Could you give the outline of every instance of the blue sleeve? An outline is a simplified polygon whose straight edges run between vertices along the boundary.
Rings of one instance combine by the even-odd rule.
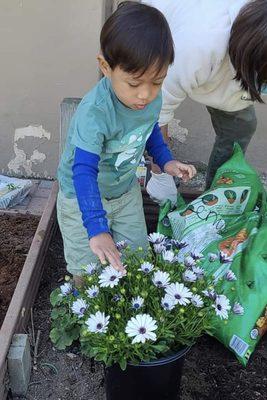
[[[83,224],[87,230],[89,239],[90,238],[104,232],[110,232],[105,210],[103,208],[99,189],[97,181],[98,169],[98,164],[100,159],[99,155],[86,151],[76,147],[73,168],[72,166],[73,176],[73,181],[79,206],[82,216]]]
[[[154,163],[156,163],[164,172],[164,166],[165,164],[173,159],[172,155],[167,145],[163,140],[163,136],[159,127],[158,122],[154,127],[152,132],[146,143],[146,149],[148,153],[153,159]]]

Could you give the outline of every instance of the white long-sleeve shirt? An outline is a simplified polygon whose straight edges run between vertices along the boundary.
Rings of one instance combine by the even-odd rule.
[[[234,80],[235,72],[230,60],[228,52],[228,46],[231,28],[234,21],[241,8],[250,0],[145,0],[141,2],[157,7],[165,16],[170,26],[175,46],[175,63],[170,67],[162,88],[163,94],[163,104],[160,119],[160,125],[168,124],[173,118],[175,110],[187,96],[198,102],[214,108],[226,111],[236,111],[246,108],[252,103],[247,92],[242,91],[239,83]]]

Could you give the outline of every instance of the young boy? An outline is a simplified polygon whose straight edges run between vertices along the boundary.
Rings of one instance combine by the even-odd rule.
[[[135,174],[138,165],[145,148],[159,166],[167,173],[173,176],[178,176],[185,180],[190,179],[195,173],[195,167],[173,160],[170,152],[164,142],[157,122],[161,106],[161,86],[166,75],[168,67],[174,60],[174,50],[170,30],[165,18],[156,8],[132,2],[125,2],[104,24],[100,37],[102,54],[98,56],[99,65],[104,77],[81,101],[71,123],[64,152],[59,166],[58,177],[60,187],[57,206],[58,219],[63,239],[67,270],[76,277],[82,273],[81,266],[99,260],[103,264],[107,262],[120,271],[124,270],[115,242],[123,240],[128,240],[133,247],[147,246],[147,233],[142,204],[142,198]]]

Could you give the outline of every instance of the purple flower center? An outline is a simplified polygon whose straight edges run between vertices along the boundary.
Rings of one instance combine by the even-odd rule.
[[[96,327],[98,329],[96,330],[101,330],[103,328],[103,324],[102,323],[98,323]]]
[[[217,308],[220,312],[222,310],[222,306],[219,304],[218,303]]]
[[[178,294],[174,294],[176,295],[174,297],[178,300],[182,299],[180,298],[182,297]]]
[[[160,281],[156,281],[156,285],[159,287],[162,287],[163,285],[164,284]]]
[[[110,281],[114,281],[117,277],[115,276],[111,276],[110,279]]]
[[[134,308],[137,309],[141,306],[140,305],[139,303],[134,303]]]
[[[87,308],[83,307],[80,309],[80,314],[84,314],[84,313],[86,309]]]
[[[142,326],[139,330],[140,335],[141,334],[145,334],[146,333],[146,329],[143,327]]]

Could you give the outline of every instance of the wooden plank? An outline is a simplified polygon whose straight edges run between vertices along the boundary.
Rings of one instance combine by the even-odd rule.
[[[10,344],[14,333],[25,333],[30,313],[30,309],[34,302],[38,290],[42,275],[44,257],[51,237],[51,233],[55,224],[55,208],[58,189],[57,181],[53,183],[52,189],[45,208],[37,228],[28,254],[7,312],[0,331],[0,400],[5,399],[6,393],[5,385],[6,369],[6,359]]]
[[[8,392],[8,382],[7,365],[7,361],[5,360],[4,364],[0,369],[0,400],[5,400],[7,396]]]

